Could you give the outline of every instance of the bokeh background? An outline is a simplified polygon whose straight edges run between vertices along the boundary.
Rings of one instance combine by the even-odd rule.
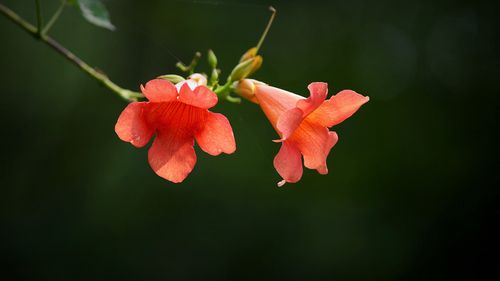
[[[270,141],[277,137],[258,107],[247,102],[240,105],[221,103],[214,109],[229,116],[239,145],[236,154],[214,157],[199,152],[196,168],[183,184],[173,184],[156,176],[147,163],[147,149],[137,149],[117,138],[113,127],[125,103],[47,47],[40,43],[0,16],[1,151],[2,163],[0,201],[0,248],[2,280],[460,280],[499,280],[498,236],[499,210],[497,138],[499,100],[498,5],[489,2],[429,1],[265,1],[253,0],[229,1],[155,1],[105,0],[117,30],[112,32],[92,26],[81,18],[77,9],[67,9],[50,34],[83,59],[105,71],[119,85],[132,89],[160,74],[175,73],[176,56],[187,63],[194,52],[213,48],[226,75],[245,50],[255,45],[269,17],[267,6],[274,5],[279,13],[262,50],[264,65],[255,78],[306,96],[306,86],[313,81],[328,81],[331,94],[343,89],[353,89],[372,98],[356,115],[334,128],[341,138],[328,159],[330,174],[324,177],[308,169],[299,183],[276,188],[279,177],[271,163],[280,146]],[[33,1],[4,0],[0,1],[34,23],[35,17]],[[42,1],[45,19],[57,8],[58,0]]]

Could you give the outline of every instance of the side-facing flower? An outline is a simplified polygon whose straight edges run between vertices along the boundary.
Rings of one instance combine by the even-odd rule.
[[[223,152],[229,154],[233,153],[236,148],[233,132],[228,120],[223,114],[210,112],[208,109],[216,105],[218,101],[217,96],[205,86],[206,80],[202,75],[193,75],[191,79],[183,81],[175,85],[168,81],[161,79],[153,79],[140,88],[148,101],[131,103],[123,110],[115,126],[115,131],[120,139],[130,143],[136,147],[142,147],[146,145],[154,134],[157,134],[148,152],[148,158],[150,166],[159,176],[176,183],[183,181],[196,165],[196,155],[193,147],[195,138],[202,151],[215,156]]]
[[[302,163],[303,156],[305,167],[316,170],[321,174],[328,174],[326,160],[331,148],[336,144],[338,137],[336,133],[328,129],[340,123],[355,113],[364,103],[368,102],[369,98],[350,90],[344,90],[325,101],[328,91],[327,83],[317,82],[309,84],[310,97],[306,98],[284,90],[276,88],[255,80],[246,79],[239,82],[237,89],[239,94],[253,102],[258,103],[276,131],[280,135],[280,139],[274,142],[282,142],[281,148],[274,159],[274,167],[283,179],[277,186],[281,186],[287,182],[294,183],[300,180],[303,172]]]

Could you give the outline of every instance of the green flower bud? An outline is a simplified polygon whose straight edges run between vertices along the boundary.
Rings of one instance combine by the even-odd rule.
[[[208,62],[211,68],[214,69],[216,68],[217,64],[217,58],[215,54],[212,50],[208,50],[208,55],[207,53],[208,61]]]
[[[238,64],[233,70],[230,76],[231,80],[233,81],[237,81],[245,78],[255,71],[261,66],[262,62],[262,57],[258,56],[244,61]]]
[[[243,55],[240,59],[240,62],[242,62],[250,59],[255,57],[257,54],[258,49],[255,47],[253,47],[248,50]]]
[[[217,82],[218,82],[219,75],[219,71],[218,70],[214,68],[213,70],[212,68],[212,74],[211,72],[210,80],[209,84],[212,85],[213,85]]]
[[[247,77],[251,76],[254,73],[262,66],[263,60],[262,56],[258,55],[254,58],[254,60],[252,66],[252,68],[250,72],[248,73]]]
[[[156,78],[163,79],[169,81],[174,84],[176,84],[185,80],[186,79],[181,76],[173,74],[166,74],[168,75],[163,75]]]

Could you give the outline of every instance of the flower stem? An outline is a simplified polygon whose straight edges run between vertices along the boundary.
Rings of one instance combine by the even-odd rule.
[[[193,74],[194,72],[194,70],[198,64],[200,59],[201,59],[202,55],[200,52],[196,52],[192,60],[188,66],[187,66],[183,63],[180,60],[176,65],[176,67],[180,70],[187,73],[189,75]]]
[[[276,10],[274,7],[270,6],[269,9],[271,12],[272,13],[267,25],[263,33],[260,38],[258,43],[256,47],[256,52],[257,54],[264,41],[268,33],[276,15]]]
[[[57,20],[64,9],[66,4],[66,0],[62,0],[60,5],[54,14],[44,28],[43,27],[42,35],[46,35],[50,29]]]
[[[233,103],[237,103],[237,104],[241,103],[241,99],[238,97],[234,97],[230,95],[232,89],[231,88],[233,82],[230,77],[229,77],[227,81],[224,85],[220,86],[217,87],[214,91],[215,94],[220,98],[229,102]]]
[[[113,82],[105,75],[89,65],[51,37],[40,32],[41,20],[38,21],[39,27],[38,29],[8,8],[0,3],[0,13],[4,15],[22,29],[50,47],[69,61],[79,67],[80,69],[125,100],[131,102],[143,97],[141,93],[131,91],[120,87]],[[37,11],[39,7],[38,1],[36,1],[37,5]]]

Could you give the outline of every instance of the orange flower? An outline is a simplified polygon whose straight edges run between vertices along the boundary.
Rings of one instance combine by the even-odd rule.
[[[183,181],[196,165],[196,155],[193,147],[195,139],[202,150],[211,155],[218,155],[222,152],[229,154],[233,153],[236,148],[233,132],[230,123],[224,115],[208,111],[208,109],[216,105],[218,101],[217,96],[205,86],[206,80],[203,76],[192,75],[192,79],[181,82],[174,86],[171,82],[160,79],[155,79],[148,82],[144,88],[141,84],[141,90],[149,102],[132,102],[122,112],[115,126],[115,131],[121,140],[128,142],[137,147],[142,147],[147,144],[152,136],[156,133],[156,137],[148,153],[149,164],[159,176],[176,183]]]
[[[284,90],[276,88],[255,80],[245,79],[238,84],[238,91],[240,95],[260,105],[265,114],[280,137],[276,142],[282,142],[280,150],[274,159],[274,167],[283,179],[277,186],[282,186],[287,182],[294,183],[300,180],[303,172],[301,156],[304,160],[304,166],[310,169],[315,169],[321,174],[328,174],[326,159],[332,147],[336,144],[338,137],[336,133],[327,129],[342,122],[356,112],[364,103],[368,102],[369,98],[350,90],[344,90],[333,96],[329,100],[325,100],[328,92],[327,83],[317,82],[309,84],[310,97],[306,98]]]

